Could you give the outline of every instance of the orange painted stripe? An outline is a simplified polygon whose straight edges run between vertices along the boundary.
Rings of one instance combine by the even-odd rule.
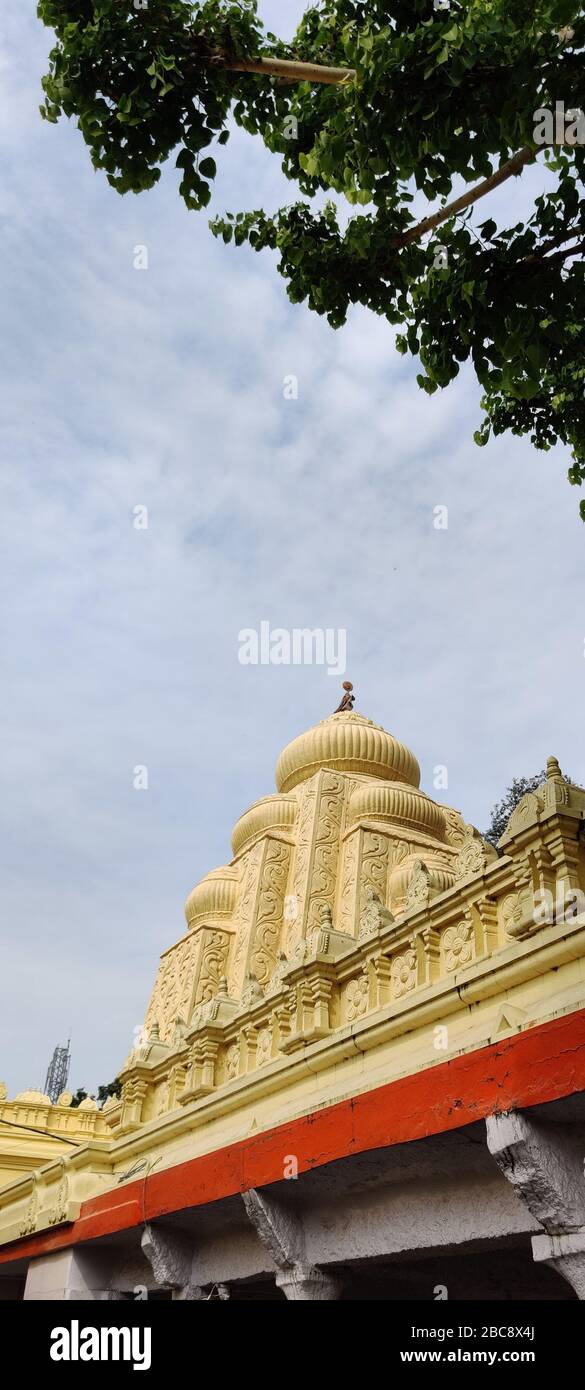
[[[285,1124],[100,1195],[82,1204],[79,1218],[70,1225],[11,1243],[0,1251],[0,1263],[49,1252],[129,1228],[171,1212],[207,1204],[249,1189],[283,1180],[286,1155],[295,1155],[300,1173],[350,1155],[410,1141],[453,1130],[496,1113],[545,1103],[585,1090],[585,1009],[493,1044],[322,1109]]]

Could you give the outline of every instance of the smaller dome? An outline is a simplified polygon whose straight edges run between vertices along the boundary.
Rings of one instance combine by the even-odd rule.
[[[240,816],[233,829],[232,836],[232,847],[234,855],[238,855],[244,848],[258,836],[270,830],[289,830],[294,824],[297,811],[297,802],[294,796],[271,795],[259,800]]]
[[[349,825],[365,819],[386,823],[398,822],[419,830],[441,841],[445,840],[445,819],[442,809],[422,791],[406,786],[402,783],[385,783],[374,782],[361,784],[352,794],[349,805]]]
[[[300,735],[285,747],[278,760],[276,771],[276,782],[279,792],[288,792],[323,768],[365,775],[418,787],[420,780],[420,767],[414,755],[392,735],[361,714],[347,711],[334,714]]]
[[[39,1091],[31,1089],[17,1094],[15,1098],[16,1102],[33,1104],[51,1106],[52,1102],[49,1096]]]
[[[207,917],[212,918],[229,916],[233,911],[236,899],[237,871],[226,865],[212,871],[197,884],[188,896],[185,906],[185,913],[187,924],[190,929],[200,920]]]
[[[418,861],[422,859],[429,872],[429,879],[432,895],[442,893],[452,887],[455,881],[455,873],[447,867],[429,851],[422,849],[418,852],[409,854],[393,869],[389,879],[388,887],[391,909],[398,912],[403,908],[413,870]]]

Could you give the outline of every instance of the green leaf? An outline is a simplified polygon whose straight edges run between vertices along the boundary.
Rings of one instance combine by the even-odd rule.
[[[206,178],[214,178],[216,175],[217,169],[215,161],[212,157],[206,157],[200,162],[199,169],[200,173]]]

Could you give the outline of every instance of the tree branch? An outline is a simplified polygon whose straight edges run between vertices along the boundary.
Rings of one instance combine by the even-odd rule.
[[[291,82],[302,81],[334,85],[345,85],[356,76],[355,70],[328,66],[296,60],[273,58],[239,58],[222,53],[214,55],[210,60],[211,63],[232,71],[249,72],[278,77]]]
[[[433,215],[425,219],[399,236],[392,239],[389,245],[394,249],[400,249],[425,235],[433,229],[470,206],[512,176],[520,173],[524,166],[536,157],[538,149],[531,146],[523,148],[481,183],[475,186]]]
[[[543,147],[526,146],[509,159],[497,170],[482,182],[433,215],[417,224],[406,232],[390,241],[391,249],[401,249],[412,242],[418,240],[436,227],[473,204],[509,178],[520,173],[526,164],[533,161]],[[562,146],[568,143],[561,140],[553,143]]]
[[[585,248],[585,240],[575,246],[566,248],[564,250],[556,252],[554,255],[545,257],[541,260],[540,264],[545,267],[558,262],[563,261],[573,255],[580,254]],[[539,258],[533,258],[534,261]]]
[[[524,263],[529,264],[533,262],[541,262],[548,254],[548,252],[563,244],[580,236],[584,229],[582,228],[578,228],[571,230],[566,230],[556,236],[551,238],[539,246],[528,256],[524,257],[520,263]]]

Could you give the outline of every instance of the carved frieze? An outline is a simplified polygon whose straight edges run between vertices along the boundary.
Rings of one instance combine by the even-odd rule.
[[[369,985],[367,973],[364,972],[348,983],[344,992],[344,1016],[346,1022],[351,1023],[365,1015],[368,1010],[369,1002]]]
[[[446,972],[450,972],[463,967],[471,961],[474,953],[473,928],[471,921],[463,919],[456,924],[447,928],[441,935],[441,944],[443,952]]]
[[[416,969],[417,963],[415,950],[411,946],[407,950],[395,955],[392,959],[391,966],[392,992],[395,998],[400,998],[414,989],[416,985]]]

